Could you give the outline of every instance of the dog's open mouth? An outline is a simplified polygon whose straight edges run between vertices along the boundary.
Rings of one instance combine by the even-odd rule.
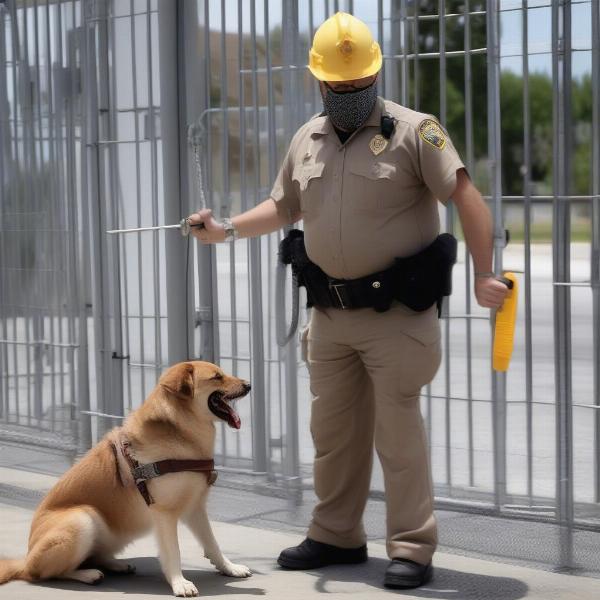
[[[243,390],[235,394],[226,394],[221,391],[216,391],[211,394],[208,399],[208,406],[212,413],[216,415],[220,419],[226,421],[231,428],[240,429],[241,425],[241,420],[232,403],[235,404],[235,400],[245,395],[248,392]]]

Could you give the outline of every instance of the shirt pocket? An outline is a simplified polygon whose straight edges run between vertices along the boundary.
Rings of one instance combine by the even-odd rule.
[[[323,200],[323,181],[324,163],[316,161],[310,154],[306,154],[301,164],[297,165],[293,170],[292,179],[298,187],[301,209],[302,213],[313,213],[318,210]]]
[[[349,170],[351,175],[349,184],[352,186],[353,212],[358,213],[366,213],[371,212],[375,209],[382,210],[402,207],[402,202],[398,182],[398,166],[394,163],[379,161],[368,163],[362,163],[352,166]]]

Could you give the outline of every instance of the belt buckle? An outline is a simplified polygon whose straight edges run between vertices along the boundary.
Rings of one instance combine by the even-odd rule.
[[[337,297],[339,301],[341,309],[345,310],[349,308],[349,307],[345,305],[345,304],[338,288],[345,288],[345,284],[343,283],[333,283],[331,280],[329,283],[329,288],[334,290]]]

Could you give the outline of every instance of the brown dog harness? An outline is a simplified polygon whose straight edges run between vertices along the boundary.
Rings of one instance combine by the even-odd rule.
[[[117,461],[117,468],[119,468],[118,454],[119,450],[129,465],[134,482],[140,493],[148,506],[155,503],[147,487],[147,481],[165,474],[186,471],[205,473],[208,485],[213,485],[217,478],[218,474],[214,469],[214,460],[210,459],[168,459],[159,461],[152,463],[141,464],[130,454],[131,443],[122,437],[119,441],[120,449],[116,447],[115,441],[111,445]]]

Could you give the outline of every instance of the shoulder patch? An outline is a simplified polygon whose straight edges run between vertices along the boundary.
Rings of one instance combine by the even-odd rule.
[[[446,144],[446,137],[437,122],[431,119],[425,119],[419,124],[418,131],[420,137],[426,142],[440,150],[443,150]]]

